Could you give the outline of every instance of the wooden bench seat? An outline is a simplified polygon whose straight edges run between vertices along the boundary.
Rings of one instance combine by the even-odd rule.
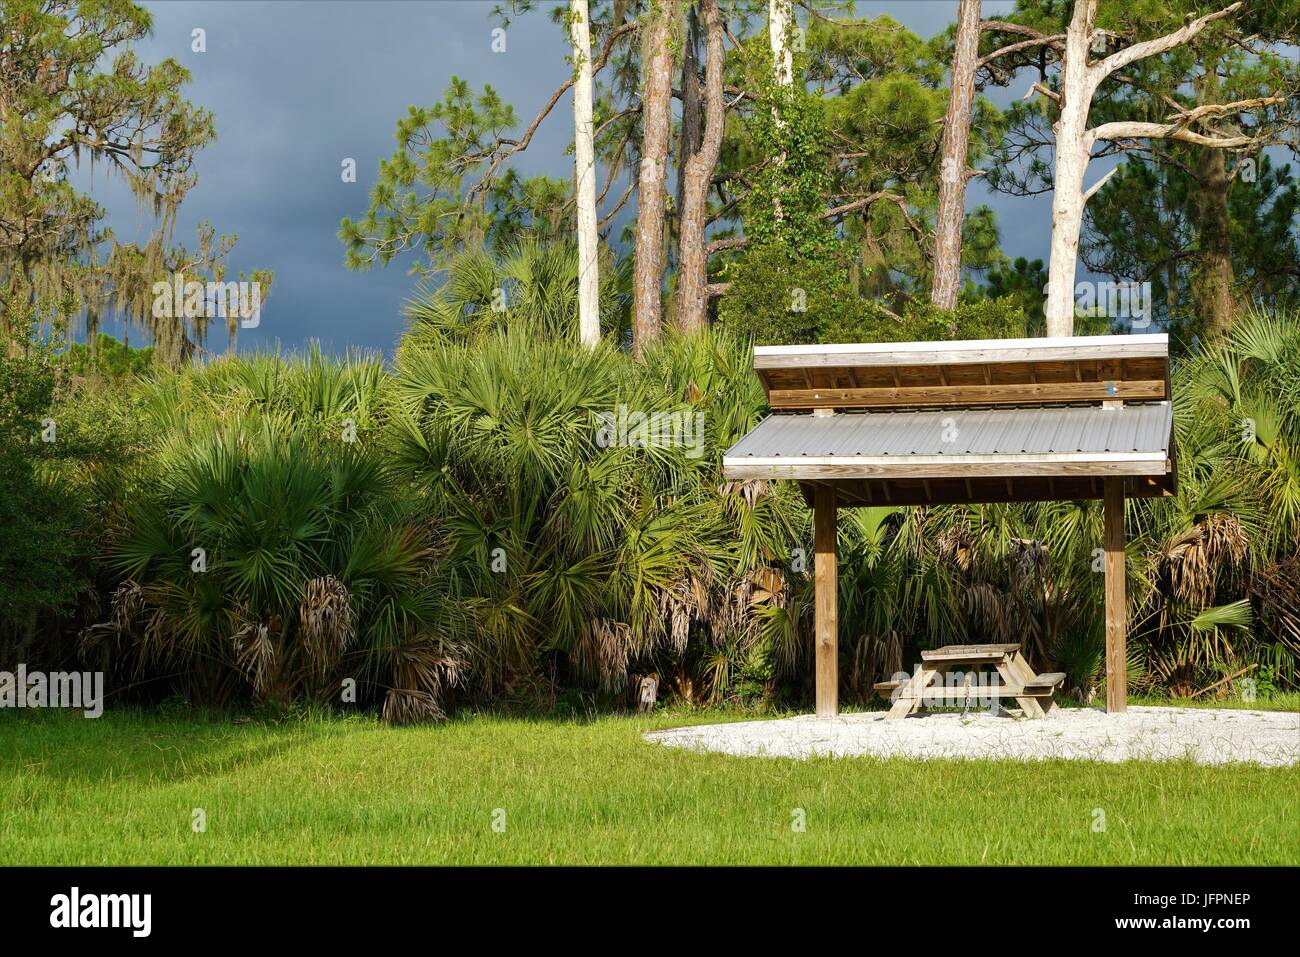
[[[1065,673],[1046,673],[1038,675],[1034,680],[1026,681],[1024,686],[1028,689],[1046,688],[1053,689],[1064,681],[1065,677]]]
[[[921,656],[923,661],[995,662],[1010,654],[1017,652],[1021,647],[1017,644],[985,644],[981,645],[953,645],[922,651]]]
[[[1053,694],[1056,684],[1044,684],[1035,682],[1021,686],[1001,684],[995,686],[981,685],[971,685],[969,692],[970,697],[991,696],[1002,698],[1031,697],[1040,698],[1050,698]],[[926,688],[921,694],[922,700],[937,700],[949,698],[957,701],[967,695],[966,686],[958,685],[935,684]],[[881,682],[872,686],[878,695],[885,699],[891,698],[894,692],[899,687],[899,682]]]

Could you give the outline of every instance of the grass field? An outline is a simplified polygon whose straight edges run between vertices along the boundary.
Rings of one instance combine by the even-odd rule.
[[[469,716],[437,726],[394,729],[368,719],[300,717],[261,721],[116,711],[92,721],[66,712],[0,712],[0,864],[1293,864],[1300,860],[1300,774],[1297,770],[1164,764],[1035,763],[880,760],[757,760],[683,752],[643,742],[641,731],[726,718],[682,713],[576,721]],[[196,807],[205,812],[206,832],[192,829]],[[1104,812],[1105,831],[1094,830],[1097,808]],[[802,811],[806,830],[792,828]]]

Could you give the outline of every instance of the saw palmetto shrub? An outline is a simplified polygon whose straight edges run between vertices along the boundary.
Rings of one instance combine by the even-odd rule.
[[[567,683],[612,695],[624,693],[635,674],[657,674],[666,688],[694,688],[699,659],[730,643],[737,653],[750,656],[765,639],[756,606],[779,600],[783,590],[759,587],[786,567],[804,532],[794,488],[720,483],[720,452],[755,424],[762,410],[762,391],[747,371],[748,349],[729,339],[668,337],[639,362],[606,344],[592,350],[566,338],[537,339],[526,331],[496,330],[468,341],[432,323],[417,323],[399,351],[395,373],[396,410],[390,429],[394,465],[428,503],[434,523],[445,531],[450,575],[470,617],[470,681],[485,698],[526,696]],[[710,695],[724,694],[728,683],[700,678]]]
[[[303,363],[262,356],[251,361],[233,358],[155,385],[146,407],[157,408],[157,439],[134,473],[123,476],[121,517],[106,546],[105,562],[120,576],[106,620],[83,632],[84,653],[131,666],[119,671],[175,675],[180,688],[195,701],[220,703],[238,695],[273,704],[299,700],[377,705],[395,722],[440,716],[461,669],[454,603],[448,600],[434,532],[411,507],[374,441],[356,427],[379,380],[343,362],[321,372],[311,357]],[[322,386],[322,375],[339,381]]]
[[[1258,312],[1240,317],[1227,337],[1192,350],[1174,368],[1175,427],[1178,445],[1179,489],[1173,498],[1145,501],[1135,514],[1146,574],[1141,577],[1133,627],[1156,687],[1182,693],[1215,687],[1220,695],[1238,693],[1234,680],[1265,669],[1280,688],[1300,688],[1300,651],[1286,609],[1293,607],[1287,570],[1300,548],[1300,315]]]
[[[637,361],[612,340],[588,349],[522,286],[503,315],[468,280],[410,308],[412,323],[390,367],[365,356],[237,357],[161,374],[132,394],[139,421],[134,455],[95,484],[106,527],[98,572],[101,615],[84,634],[84,654],[114,671],[117,683],[163,681],[195,700],[319,701],[350,704],[344,690],[355,682],[355,701],[399,722],[435,718],[456,705],[549,707],[563,696],[629,706],[638,687],[693,702],[762,701],[804,706],[811,700],[812,550],[810,513],[794,483],[724,480],[721,454],[768,412],[751,366],[750,340],[717,330],[683,339],[668,333]],[[1180,360],[1173,369],[1179,476],[1177,495],[1128,503],[1129,673],[1131,686],[1147,693],[1235,692],[1234,678],[1257,675],[1261,687],[1297,687],[1295,564],[1300,517],[1300,322],[1275,315],[1243,320],[1230,338]],[[1068,501],[957,507],[844,509],[839,517],[841,683],[846,700],[869,701],[873,682],[911,666],[922,649],[955,642],[1019,642],[1038,671],[1065,671],[1069,693],[1090,702],[1104,679],[1100,502]]]

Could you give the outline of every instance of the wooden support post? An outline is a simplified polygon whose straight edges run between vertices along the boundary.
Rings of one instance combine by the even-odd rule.
[[[817,717],[836,717],[838,706],[837,587],[837,568],[836,499],[834,487],[826,485],[817,485],[814,495],[815,557],[815,693]]]
[[[1104,483],[1104,542],[1106,666],[1106,710],[1110,713],[1125,712],[1127,707],[1126,609],[1124,499],[1123,478],[1105,478]]]

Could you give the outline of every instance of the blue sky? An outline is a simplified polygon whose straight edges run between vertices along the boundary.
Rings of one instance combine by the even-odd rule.
[[[401,306],[415,285],[407,261],[361,273],[346,269],[336,232],[341,218],[363,214],[380,159],[393,153],[395,120],[411,105],[437,101],[453,73],[478,88],[490,82],[526,124],[567,73],[561,30],[545,15],[552,2],[511,24],[504,53],[491,52],[494,0],[427,0],[423,2],[230,2],[146,2],[154,18],[154,35],[136,47],[146,63],[174,56],[194,74],[187,97],[214,113],[219,139],[197,158],[199,182],[182,207],[175,239],[193,246],[195,224],[209,219],[220,233],[236,233],[240,240],[229,261],[233,272],[267,267],[276,273],[274,288],[258,329],[240,331],[240,349],[276,344],[293,350],[316,338],[330,352],[352,347],[391,349],[404,327]],[[1050,231],[1050,196],[1022,199],[988,194],[977,179],[968,197],[971,206],[988,201],[998,213],[1006,253],[1045,259]],[[521,172],[570,176],[571,107],[566,96],[515,164]],[[887,13],[924,37],[941,31],[955,18],[956,0],[859,0],[856,11],[865,17]],[[106,208],[118,235],[132,237],[151,227],[120,183],[83,169],[79,179]],[[348,156],[357,160],[357,183],[341,182],[341,162]],[[985,17],[1011,10],[1012,0],[985,0]],[[207,52],[191,51],[191,31],[205,29]],[[1023,90],[997,91],[1002,102]]]

